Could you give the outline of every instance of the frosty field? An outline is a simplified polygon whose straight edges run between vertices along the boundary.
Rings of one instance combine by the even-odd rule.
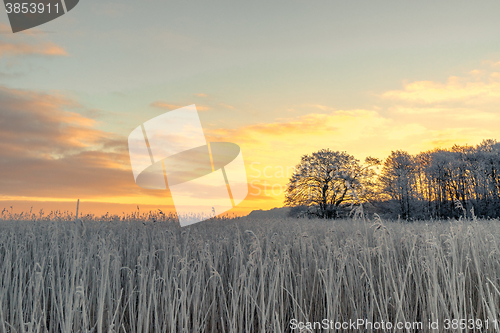
[[[241,218],[212,220],[181,229],[162,214],[95,219],[87,217],[75,222],[68,216],[53,214],[47,218],[4,217],[0,222],[0,332],[308,332],[306,327],[298,328],[290,323],[318,322],[324,319],[335,322],[362,320],[374,322],[422,322],[421,332],[465,332],[496,331],[494,320],[500,317],[500,273],[499,250],[500,220],[491,220],[406,222],[384,221],[377,218],[344,220],[291,219],[260,219]],[[429,322],[438,322],[439,329],[428,329]],[[313,332],[337,330],[317,328]],[[368,327],[356,331],[372,331]],[[466,328],[461,330],[464,319]],[[349,328],[341,332],[355,331]]]

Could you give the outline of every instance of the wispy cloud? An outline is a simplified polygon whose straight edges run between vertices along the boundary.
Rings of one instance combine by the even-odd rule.
[[[500,114],[497,109],[500,102],[500,74],[497,67],[498,61],[487,61],[482,63],[482,68],[471,70],[460,76],[451,76],[444,83],[431,81],[419,81],[407,83],[401,90],[392,90],[381,94],[382,102],[390,103],[387,109],[389,115],[400,123],[417,124],[425,129],[425,136],[421,141],[422,147],[444,146],[448,144],[475,144],[486,138],[498,138],[496,127],[500,121]]]
[[[0,57],[7,55],[35,55],[58,56],[67,56],[68,54],[65,49],[51,42],[40,43],[36,44],[11,43],[0,40]]]
[[[153,191],[142,190],[135,185],[130,168],[126,139],[111,133],[104,132],[95,128],[96,122],[71,110],[83,108],[77,102],[61,95],[52,95],[29,91],[0,87],[0,105],[2,105],[2,116],[0,122],[0,168],[2,172],[0,179],[0,187],[3,195],[15,197],[74,198],[93,198],[137,195],[141,193],[154,196],[160,196],[166,194]]]
[[[445,83],[430,81],[417,81],[405,84],[403,89],[387,91],[381,95],[382,99],[417,104],[427,104],[460,103],[472,105],[491,103],[500,101],[500,73],[491,70],[497,63],[490,65],[488,69],[476,69],[469,72],[468,75],[462,77],[454,76],[449,77]]]
[[[0,57],[7,56],[32,55],[55,56],[67,56],[68,54],[64,48],[50,41],[40,41],[38,37],[43,35],[43,33],[30,32],[28,33],[20,34],[21,38],[16,38],[14,41],[13,35],[9,27],[3,24],[0,24]]]
[[[375,134],[381,126],[386,127],[392,122],[380,116],[376,111],[366,110],[340,110],[327,114],[321,114],[313,113],[298,117],[278,122],[256,124],[233,129],[217,129],[209,132],[210,137],[223,139],[230,137],[237,142],[249,142],[267,144],[272,144],[278,140],[283,141],[283,143],[311,142],[311,140],[322,140],[326,134],[332,138],[342,138],[342,141],[355,140],[367,135]]]
[[[472,121],[474,122],[479,121],[487,125],[491,122],[500,122],[500,113],[488,111],[478,108],[435,106],[426,107],[416,106],[403,106],[399,105],[394,107],[390,107],[389,110],[397,114],[404,116],[415,116],[414,120],[420,119],[421,122],[431,121],[435,122],[440,120],[440,125],[453,123],[463,121]]]

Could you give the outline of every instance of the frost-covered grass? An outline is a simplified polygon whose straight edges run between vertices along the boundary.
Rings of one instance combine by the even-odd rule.
[[[302,322],[326,319],[337,321],[355,320],[424,322],[424,331],[429,320],[443,323],[444,319],[492,319],[500,317],[500,269],[499,252],[500,220],[491,220],[402,223],[377,220],[326,220],[294,219],[254,220],[247,218],[206,221],[183,229],[165,217],[84,218],[75,222],[55,213],[50,219],[31,216],[29,221],[17,216],[0,221],[0,332],[289,332],[291,318]]]

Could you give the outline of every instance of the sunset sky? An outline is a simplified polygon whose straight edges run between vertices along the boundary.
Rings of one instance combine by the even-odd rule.
[[[347,152],[362,160],[368,155],[384,159],[394,150],[402,149],[412,153],[455,144],[475,145],[486,139],[500,139],[500,2],[496,1],[244,1],[81,1],[73,10],[57,19],[33,29],[13,34],[5,11],[0,12],[0,209],[13,207],[14,213],[29,210],[76,210],[76,200],[80,199],[82,213],[117,214],[134,211],[139,204],[141,210],[173,208],[168,190],[144,190],[134,183],[126,140],[133,129],[153,117],[184,106],[196,104],[205,135],[211,141],[227,141],[239,144],[245,162],[250,190],[247,199],[231,211],[237,214],[283,206],[284,186],[301,156],[325,148]]]

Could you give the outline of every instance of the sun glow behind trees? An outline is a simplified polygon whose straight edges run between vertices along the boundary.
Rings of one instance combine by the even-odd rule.
[[[344,152],[333,152],[329,150],[322,150],[312,154],[303,156],[288,184],[285,201],[285,205],[295,207],[307,207],[307,214],[327,218],[333,218],[341,215],[345,208],[369,202],[375,206],[375,211],[406,219],[442,218],[466,216],[498,217],[500,210],[500,143],[494,140],[486,140],[474,147],[456,145],[449,149],[436,149],[413,155],[401,150],[393,151],[383,164],[380,174],[376,176],[373,167],[381,162],[377,159],[367,158],[363,167],[358,160]]]
[[[480,144],[474,147],[456,145],[449,149],[437,149],[412,155],[399,151],[392,153],[385,162],[379,182],[381,195],[398,203],[399,207],[399,212],[404,218],[413,217],[421,218],[430,217],[457,217],[457,215],[473,215],[495,217],[500,213],[500,144],[494,140],[485,140]]]
[[[372,158],[367,158],[365,166],[360,165],[358,160],[345,152],[332,151],[328,149],[324,149],[309,155],[304,155],[291,178],[286,190],[285,201],[285,205],[290,206],[306,206],[314,209],[309,209],[309,213],[324,218],[332,218],[337,216],[341,206],[347,203],[351,204],[360,202],[360,197],[364,192],[365,183],[374,175],[370,167],[379,163],[379,160]]]

